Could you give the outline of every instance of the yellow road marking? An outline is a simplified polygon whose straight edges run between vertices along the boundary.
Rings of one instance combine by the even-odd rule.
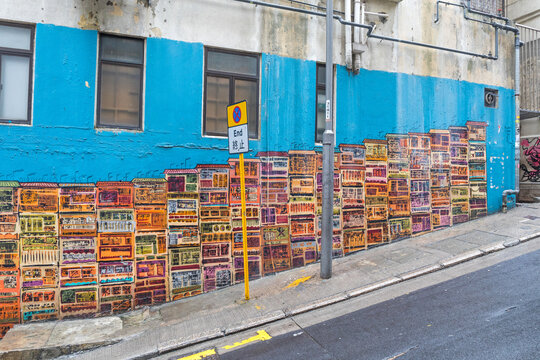
[[[241,346],[255,341],[263,341],[271,339],[271,337],[267,332],[263,330],[256,331],[258,335],[256,335],[245,340],[238,342],[236,342],[232,345],[227,345],[222,347],[222,348],[227,350]]]
[[[216,353],[215,349],[209,349],[211,350],[206,350],[195,354],[180,358],[177,360],[200,360],[207,357],[208,356],[215,355]]]
[[[310,279],[311,277],[312,276],[308,276],[306,277],[300,278],[294,281],[284,288],[292,288],[298,286],[299,284],[304,282]]]

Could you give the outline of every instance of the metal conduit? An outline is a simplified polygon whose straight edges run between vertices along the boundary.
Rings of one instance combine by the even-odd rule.
[[[372,33],[375,27],[370,25],[356,23],[344,20],[341,16],[334,14],[333,17],[342,24],[367,29],[368,31],[366,36],[378,39],[383,40],[418,46],[444,51],[445,51],[478,57],[491,60],[498,60],[498,33],[496,30],[495,49],[495,55],[475,53],[456,49],[433,45],[419,42],[394,38],[386,36],[378,35]],[[315,11],[282,5],[256,0],[234,0],[234,1],[284,10],[302,13],[315,16],[326,17],[326,14]],[[496,24],[502,27],[508,27],[506,25]],[[507,28],[516,29],[511,27]]]

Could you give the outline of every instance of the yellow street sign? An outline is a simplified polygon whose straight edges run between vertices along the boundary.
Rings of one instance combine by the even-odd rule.
[[[227,106],[228,122],[228,127],[235,127],[235,126],[247,124],[248,120],[247,113],[247,103],[244,99],[244,101],[234,104]]]

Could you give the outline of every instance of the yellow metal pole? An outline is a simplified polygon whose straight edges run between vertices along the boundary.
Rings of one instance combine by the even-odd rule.
[[[244,157],[242,152],[239,155],[240,176],[241,188],[241,199],[242,221],[243,247],[243,260],[244,272],[245,294],[245,299],[249,301],[249,272],[248,265],[247,242],[247,234],[246,213],[245,182],[244,161]]]

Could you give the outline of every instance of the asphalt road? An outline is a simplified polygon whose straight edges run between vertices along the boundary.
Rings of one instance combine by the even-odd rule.
[[[248,342],[227,351],[219,351],[216,345],[216,355],[199,358],[224,360],[251,359],[310,359],[463,359],[540,359],[540,251],[538,250],[478,270],[357,310],[330,307],[313,312],[290,319],[280,325],[282,331],[269,331],[270,334],[279,334],[268,340]],[[355,307],[354,303],[343,302],[340,307]],[[178,359],[187,355],[175,356],[168,355],[168,359]]]

